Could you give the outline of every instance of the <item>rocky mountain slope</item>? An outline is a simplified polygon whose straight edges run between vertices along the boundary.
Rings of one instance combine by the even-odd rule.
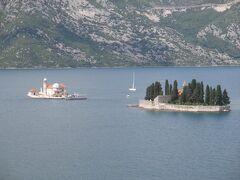
[[[209,65],[240,65],[240,0],[149,0],[45,0],[0,0],[0,67],[5,68],[16,67],[20,68],[27,67],[68,67],[91,66],[121,66],[142,65],[146,66],[153,65],[192,65],[196,66]]]

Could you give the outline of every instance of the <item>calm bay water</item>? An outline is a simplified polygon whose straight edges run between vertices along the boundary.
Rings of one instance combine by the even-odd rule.
[[[151,179],[178,180],[240,180],[240,67],[222,67],[220,68],[150,68],[106,69],[36,70],[0,70],[0,179],[9,180],[41,180],[45,179],[58,180],[74,180],[78,179],[95,180],[147,180]],[[191,113],[155,112],[134,108],[128,108],[127,104],[135,103],[145,95],[145,87],[156,80],[160,80],[163,85],[166,79],[173,80],[178,79],[180,85],[184,80],[188,81],[193,78],[207,82],[211,85],[222,84],[222,88],[227,88],[232,102],[232,111],[228,113]],[[39,100],[29,99],[26,95],[27,91],[33,87],[40,88],[44,76],[51,83],[60,81],[68,86],[68,91],[86,94],[89,99],[85,101]],[[136,80],[137,92],[132,94],[127,98],[128,88],[131,84],[133,71],[136,73]]]

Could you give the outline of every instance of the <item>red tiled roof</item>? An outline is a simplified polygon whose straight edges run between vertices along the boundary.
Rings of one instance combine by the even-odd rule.
[[[53,88],[51,84],[47,84],[47,89],[52,89]]]
[[[59,88],[60,87],[61,88],[65,88],[65,85],[64,84],[60,84]]]
[[[47,84],[47,89],[53,89],[53,85],[51,84]],[[59,88],[64,89],[66,86],[64,84],[60,84],[59,87]]]

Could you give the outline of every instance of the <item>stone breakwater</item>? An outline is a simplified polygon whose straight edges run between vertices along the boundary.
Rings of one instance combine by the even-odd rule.
[[[151,110],[168,111],[172,111],[189,112],[229,112],[230,110],[230,106],[213,106],[195,105],[183,105],[164,103],[160,103],[155,101],[141,100],[140,99],[138,106],[138,107]]]

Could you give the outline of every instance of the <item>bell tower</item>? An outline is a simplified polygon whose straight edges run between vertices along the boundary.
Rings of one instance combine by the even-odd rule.
[[[45,94],[46,96],[47,92],[47,79],[45,77],[43,80],[43,94]]]

